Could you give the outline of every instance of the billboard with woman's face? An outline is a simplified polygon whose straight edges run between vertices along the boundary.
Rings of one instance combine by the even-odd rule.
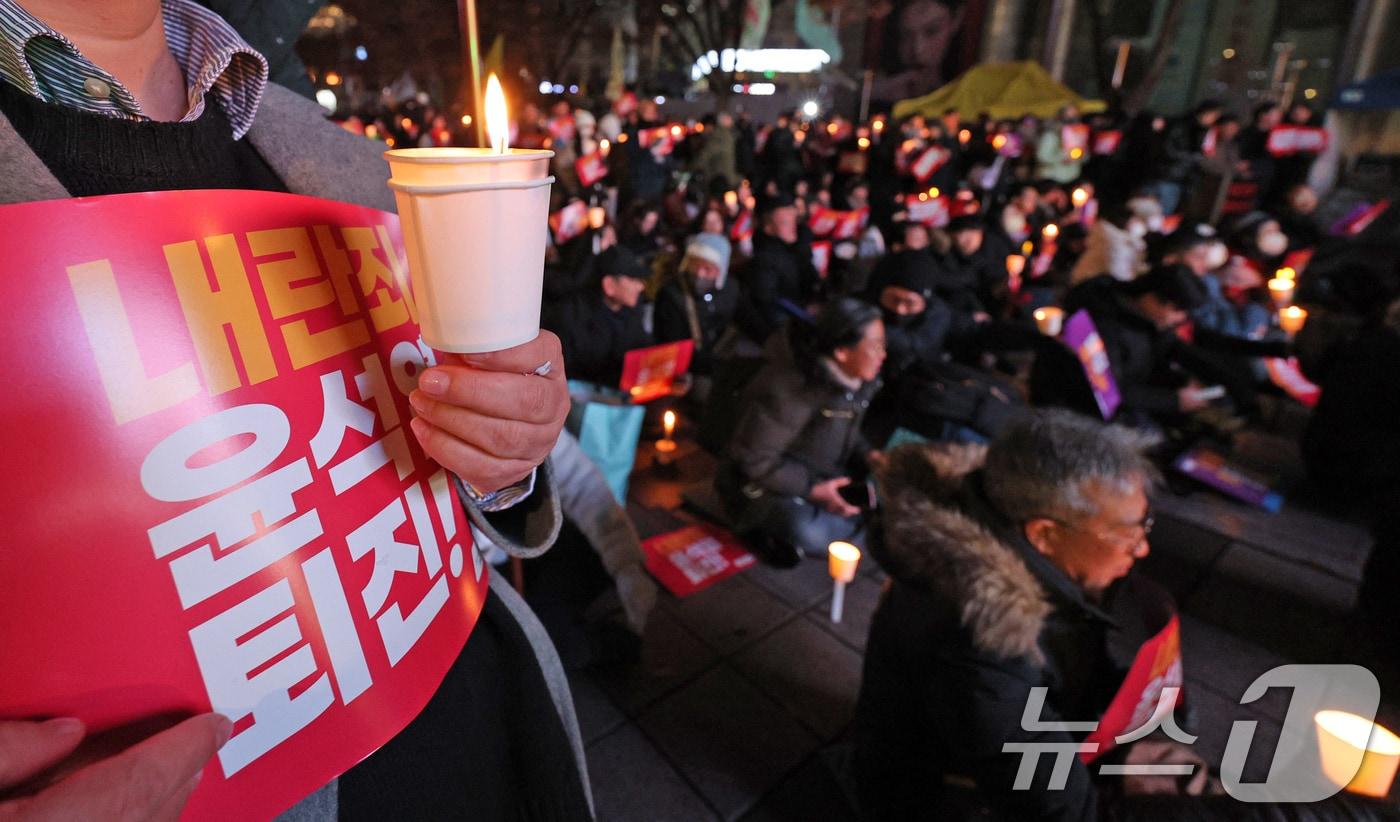
[[[872,14],[871,25],[883,27],[873,42],[880,43],[878,60],[871,60],[877,72],[872,89],[872,98],[878,104],[888,105],[900,100],[924,95],[951,81],[977,61],[986,0],[898,0],[883,5],[884,14]]]

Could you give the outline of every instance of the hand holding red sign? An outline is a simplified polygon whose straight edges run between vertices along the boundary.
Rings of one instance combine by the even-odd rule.
[[[14,822],[34,822],[56,819],[176,820],[200,780],[204,767],[231,735],[234,726],[227,718],[212,713],[190,718],[127,749],[58,778],[52,776],[42,790],[0,802],[0,818]],[[62,768],[84,740],[86,729],[80,720],[68,718],[41,722],[0,722],[0,794]]]

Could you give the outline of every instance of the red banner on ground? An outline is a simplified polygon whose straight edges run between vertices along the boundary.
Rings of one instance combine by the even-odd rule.
[[[643,545],[648,571],[672,593],[678,597],[686,597],[698,592],[753,565],[756,560],[732,534],[714,525],[699,524],[644,540]]]
[[[400,731],[425,705],[466,642],[486,597],[486,578],[448,474],[424,455],[410,431],[407,396],[434,355],[421,340],[395,215],[301,196],[260,192],[192,191],[85,198],[6,206],[0,212],[12,276],[0,280],[0,301],[10,309],[0,335],[9,391],[0,419],[8,436],[1,460],[10,485],[0,504],[7,535],[0,556],[0,639],[7,675],[0,678],[0,718],[78,716],[99,731],[158,715],[218,711],[235,721],[235,733],[207,768],[185,814],[198,819],[268,819],[366,757]]]

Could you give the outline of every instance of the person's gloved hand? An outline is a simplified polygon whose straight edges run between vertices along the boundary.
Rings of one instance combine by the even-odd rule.
[[[76,751],[86,735],[81,720],[60,719],[44,722],[0,720],[0,820],[7,822],[47,822],[51,820],[110,820],[117,822],[178,819],[206,764],[231,735],[233,724],[221,715],[209,713],[187,719],[116,754],[93,762],[32,791],[25,783],[63,763]],[[22,795],[9,796],[7,792],[19,787]]]
[[[619,570],[615,579],[617,592],[627,619],[628,625],[639,637],[643,634],[650,614],[656,605],[658,593],[658,586],[641,564],[630,564]]]
[[[442,364],[425,370],[419,377],[419,387],[409,398],[417,416],[410,424],[427,454],[481,493],[490,493],[520,481],[545,460],[558,438],[569,409],[569,400],[560,341],[552,332],[542,331],[534,341],[503,351],[479,354],[445,354]]]

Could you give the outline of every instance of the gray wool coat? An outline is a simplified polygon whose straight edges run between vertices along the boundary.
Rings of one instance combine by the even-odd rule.
[[[280,85],[268,84],[248,139],[292,193],[351,203],[391,212],[396,211],[394,199],[386,184],[389,174],[380,144],[355,136],[327,121],[319,105]],[[476,537],[492,542],[510,554],[523,557],[537,556],[547,550],[557,536],[562,515],[548,462],[538,474],[534,493],[507,517],[485,514],[463,498]],[[567,680],[553,643],[531,610],[499,574],[490,575],[490,590],[510,611],[530,641],[572,746],[586,794],[592,802],[581,737]],[[71,196],[4,117],[0,114],[0,205],[65,198]],[[279,817],[289,822],[337,818],[337,783],[333,781]]]

